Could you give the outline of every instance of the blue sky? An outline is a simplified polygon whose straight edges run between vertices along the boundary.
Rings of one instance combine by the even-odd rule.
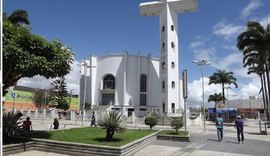
[[[121,53],[126,50],[133,55],[139,52],[144,55],[151,53],[153,57],[159,57],[159,17],[141,17],[139,11],[139,3],[146,2],[150,0],[117,0],[111,1],[89,0],[26,0],[3,0],[3,10],[9,15],[13,11],[17,9],[25,9],[29,14],[29,18],[31,22],[32,31],[36,34],[42,35],[48,40],[58,38],[65,44],[71,48],[75,54],[76,61],[79,61],[91,55],[96,55],[100,56],[112,53]],[[245,30],[245,24],[250,20],[255,20],[266,26],[267,19],[270,19],[270,0],[198,0],[198,11],[190,13],[178,14],[179,36],[179,48],[180,74],[184,69],[188,69],[189,95],[188,103],[191,105],[199,105],[201,102],[201,80],[200,69],[197,65],[192,63],[192,59],[206,59],[212,62],[212,64],[204,67],[205,77],[205,92],[206,100],[210,93],[221,92],[221,87],[214,85],[208,86],[208,78],[218,69],[234,72],[239,88],[233,88],[228,90],[228,95],[229,99],[233,99],[237,94],[236,98],[248,98],[248,96],[257,96],[259,91],[260,86],[259,79],[254,75],[247,75],[245,70],[242,66],[242,55],[236,47],[236,37],[240,32]],[[76,62],[73,64],[74,70],[67,78],[69,85],[69,89],[76,89],[78,86],[78,76]],[[18,83],[22,85],[30,85],[45,88],[35,81],[41,81],[40,76],[33,79],[23,79]],[[47,80],[42,79],[46,85]]]

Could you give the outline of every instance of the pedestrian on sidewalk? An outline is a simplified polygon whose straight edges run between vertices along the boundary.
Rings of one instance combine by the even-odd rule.
[[[28,131],[32,130],[32,122],[30,121],[30,117],[28,117],[27,116],[26,121],[23,122],[23,129],[27,130]]]
[[[244,132],[243,125],[243,118],[242,120],[241,116],[237,116],[237,118],[235,122],[235,126],[234,126],[237,130],[237,137],[239,145],[240,144],[242,140],[243,145],[245,143],[244,139],[244,135],[243,130]]]
[[[223,117],[222,119],[220,114],[219,113],[217,119],[216,117],[216,122],[217,134],[218,140],[219,142],[223,140],[223,120],[224,122]]]
[[[96,119],[95,112],[93,112],[91,120],[91,123],[90,127],[94,126],[97,127],[96,123]]]
[[[55,118],[53,124],[54,129],[58,129],[59,127],[59,122],[57,118]]]

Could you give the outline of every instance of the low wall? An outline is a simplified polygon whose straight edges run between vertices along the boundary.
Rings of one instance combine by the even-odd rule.
[[[71,155],[78,156],[76,155],[85,156],[93,155],[100,156],[116,156],[131,155],[133,154],[147,145],[156,140],[156,136],[158,132],[152,134],[123,146],[119,147],[104,146],[98,145],[93,145],[77,143],[66,142],[49,140],[41,139],[35,139],[31,142],[18,144],[8,145],[3,146],[3,155],[9,155],[26,151],[34,150],[41,151],[57,153],[62,154]]]

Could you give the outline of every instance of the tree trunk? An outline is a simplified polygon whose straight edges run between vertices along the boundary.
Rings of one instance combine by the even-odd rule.
[[[266,74],[264,71],[263,78],[264,86],[263,84],[264,88],[263,86],[264,90],[264,94],[266,103],[265,106],[267,107],[264,108],[266,112],[266,119],[268,122],[269,118],[269,110],[268,112],[269,101],[267,89],[267,87],[265,75]]]
[[[268,117],[268,122],[270,119],[270,113],[269,115],[270,111],[269,109],[270,109],[269,105],[270,103],[270,87],[269,82],[270,84],[269,71],[269,67],[270,66],[266,65],[266,84],[267,86],[266,87],[267,91],[268,95],[267,93],[268,98],[267,109],[268,115],[267,113]]]
[[[108,141],[112,141],[113,136],[114,134],[114,130],[108,129],[107,128],[106,140]]]
[[[223,98],[222,96],[223,104],[225,104],[225,100],[224,89],[224,83],[222,83],[222,94]]]

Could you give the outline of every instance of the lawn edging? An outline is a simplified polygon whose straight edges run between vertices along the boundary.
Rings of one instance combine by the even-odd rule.
[[[19,153],[26,151],[36,150],[39,151],[50,152],[69,155],[78,155],[82,156],[97,155],[116,156],[131,155],[133,154],[147,145],[156,140],[156,136],[159,131],[127,144],[120,147],[105,146],[99,145],[95,145],[79,143],[69,142],[58,141],[43,139],[33,139],[33,141],[25,143],[14,144],[10,145],[4,145],[3,148],[3,155],[7,155]]]
[[[157,134],[157,140],[164,140],[173,141],[188,142],[190,141],[190,133],[189,131],[187,136],[186,136],[168,135],[170,134]]]

